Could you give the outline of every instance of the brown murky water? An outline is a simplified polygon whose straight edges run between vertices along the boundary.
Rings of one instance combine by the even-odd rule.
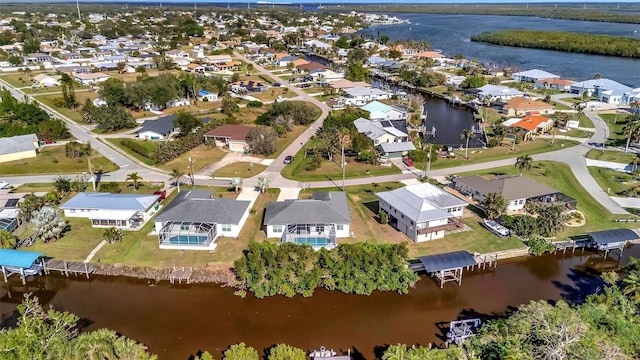
[[[573,256],[562,254],[502,261],[494,271],[465,272],[462,287],[449,282],[443,289],[425,276],[407,296],[394,293],[376,293],[368,297],[318,290],[312,298],[296,297],[292,299],[276,297],[261,300],[248,296],[244,300],[233,295],[234,290],[211,285],[189,285],[173,286],[165,282],[153,285],[146,281],[123,278],[94,277],[90,280],[52,276],[35,279],[29,283],[29,291],[34,292],[43,303],[53,305],[56,309],[70,311],[91,322],[88,329],[107,327],[144,343],[162,359],[185,359],[201,350],[209,350],[218,358],[229,344],[244,342],[260,350],[278,343],[286,343],[309,350],[323,346],[336,349],[353,349],[360,359],[373,359],[380,348],[388,344],[402,343],[413,344],[442,343],[443,328],[452,320],[462,317],[502,315],[512,307],[537,299],[556,299],[579,300],[599,287],[598,272],[616,269],[630,256],[640,256],[640,245],[626,250],[620,261],[616,252],[604,260],[601,254],[586,253]],[[0,286],[2,320],[10,318],[26,289],[14,279],[9,284]]]

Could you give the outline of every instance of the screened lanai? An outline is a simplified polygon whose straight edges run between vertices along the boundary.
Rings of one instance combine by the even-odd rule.
[[[159,241],[160,245],[181,245],[204,246],[209,246],[216,237],[216,223],[200,222],[172,221],[165,224],[159,232]]]
[[[336,234],[334,225],[330,224],[288,224],[286,230],[283,234],[283,242],[292,242],[300,245],[305,244],[311,245],[313,247],[332,247],[336,245]]]

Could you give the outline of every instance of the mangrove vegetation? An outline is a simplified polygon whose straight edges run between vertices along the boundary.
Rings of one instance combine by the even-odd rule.
[[[340,244],[332,250],[322,249],[316,252],[311,246],[286,243],[279,245],[267,242],[251,242],[241,258],[234,264],[241,281],[241,288],[249,290],[259,299],[267,296],[282,295],[290,297],[300,294],[306,297],[311,296],[316,288],[320,286],[332,290],[363,295],[368,295],[375,291],[395,291],[404,294],[420,279],[408,266],[408,250],[406,244],[374,244],[368,243]]]
[[[600,55],[637,58],[640,58],[640,40],[624,37],[620,37],[605,35],[570,32],[556,31],[518,30],[501,30],[499,31],[485,32],[471,37],[471,41],[494,44],[504,46],[531,48]]]

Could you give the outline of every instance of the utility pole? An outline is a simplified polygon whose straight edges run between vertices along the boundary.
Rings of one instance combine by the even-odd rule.
[[[194,161],[191,155],[191,151],[190,150],[190,155],[188,158],[188,160],[190,164],[190,179],[192,184],[192,188],[195,188],[194,168],[193,163]]]
[[[341,140],[341,151],[342,171],[342,189],[344,193],[345,191],[345,173],[346,165],[344,151],[344,137],[342,137]]]
[[[432,148],[432,144],[430,143],[429,145],[427,158],[428,158],[427,164],[425,177],[426,177],[427,182],[429,182],[429,176],[431,164],[431,158]]]
[[[81,14],[79,6],[79,0],[76,0],[77,9],[78,17],[79,21],[81,21]]]

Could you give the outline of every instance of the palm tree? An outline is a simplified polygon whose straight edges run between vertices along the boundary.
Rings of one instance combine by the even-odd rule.
[[[269,182],[267,178],[268,177],[260,177],[258,178],[259,182],[258,185],[261,193],[263,193],[267,190],[269,186]]]
[[[460,137],[460,138],[466,141],[465,152],[465,159],[468,159],[468,148],[469,140],[475,138],[475,134],[472,129],[465,129],[461,132]]]
[[[502,141],[507,133],[508,132],[508,128],[504,125],[499,123],[494,123],[491,128],[492,128],[492,132],[494,137],[499,141],[497,142],[502,142]]]
[[[124,236],[121,229],[114,227],[110,227],[112,228],[107,228],[103,233],[103,240],[113,244],[117,242],[122,240]]]
[[[53,207],[45,206],[39,210],[33,212],[31,220],[34,226],[32,234],[36,237],[40,237],[43,242],[56,241],[60,238],[67,227],[67,223]]]
[[[384,353],[382,357],[382,360],[403,360],[407,359],[408,354],[409,350],[407,349],[406,345],[402,344],[397,344],[399,345],[393,345],[388,348]]]
[[[15,245],[15,236],[11,233],[5,229],[1,229],[0,232],[0,248],[13,248]]]
[[[566,126],[566,124],[568,120],[568,114],[564,112],[560,112],[556,111],[552,116],[553,122],[553,130],[554,128],[551,144],[555,144],[555,138],[557,131],[557,129]]]
[[[180,179],[185,173],[176,168],[173,168],[171,174],[172,179],[175,179],[175,181],[177,188],[178,194],[180,191]]]
[[[623,280],[623,289],[624,293],[628,295],[632,295],[636,299],[640,299],[640,272],[636,271],[633,271],[626,276]]]
[[[485,213],[486,217],[491,220],[497,219],[506,213],[508,202],[501,193],[490,193],[482,200],[481,204]]]
[[[238,192],[239,188],[241,188],[243,183],[242,179],[238,177],[234,177],[231,182],[229,186],[234,188],[236,193]]]
[[[634,173],[635,174],[638,169],[638,165],[640,165],[640,155],[637,155],[630,163],[632,167],[632,173]]]
[[[581,103],[575,103],[573,106],[573,107],[576,112],[576,120],[578,120],[579,121],[581,116],[584,112],[584,108]]]
[[[137,172],[133,172],[129,174],[128,174],[126,178],[126,182],[127,182],[131,181],[133,184],[135,192],[136,191],[137,191],[139,186],[139,182],[143,180],[144,179],[140,176],[139,176]]]
[[[524,156],[519,156],[516,161],[515,166],[520,172],[520,176],[524,175],[523,174],[523,170],[531,171],[530,170],[532,166],[533,160],[529,155],[522,155]]]
[[[628,119],[623,129],[623,132],[627,139],[625,149],[625,153],[627,152],[631,142],[637,139],[640,135],[640,117],[636,114],[632,114]]]

